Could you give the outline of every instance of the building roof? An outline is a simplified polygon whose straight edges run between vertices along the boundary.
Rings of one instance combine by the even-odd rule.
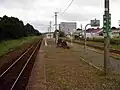
[[[102,29],[88,29],[87,28],[86,33],[96,33],[100,31]]]

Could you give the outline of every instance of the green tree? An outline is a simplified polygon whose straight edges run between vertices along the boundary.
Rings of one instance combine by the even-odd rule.
[[[0,17],[0,40],[13,39],[21,38],[22,37],[32,35],[36,35],[40,34],[38,30],[35,30],[33,26],[29,24],[25,25],[24,25],[23,21],[22,21],[15,17],[9,17],[5,15],[2,17]]]

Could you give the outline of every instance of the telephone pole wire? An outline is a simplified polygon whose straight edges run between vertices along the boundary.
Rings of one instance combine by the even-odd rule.
[[[75,0],[72,0],[65,10],[63,12],[61,15],[62,15],[66,12],[73,2]]]

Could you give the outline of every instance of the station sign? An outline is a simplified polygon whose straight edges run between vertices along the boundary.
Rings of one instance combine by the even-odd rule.
[[[98,20],[94,19],[96,20],[91,20],[90,23],[91,23],[91,27],[99,27],[100,25],[100,20]]]

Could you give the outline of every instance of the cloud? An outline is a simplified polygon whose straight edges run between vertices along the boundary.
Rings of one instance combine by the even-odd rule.
[[[39,30],[41,32],[47,32],[48,31],[49,23],[47,20],[32,20],[34,21],[30,21],[30,25],[31,23],[34,27],[35,28]]]
[[[88,6],[90,7],[81,7],[78,11],[78,7],[74,7],[75,10],[72,10],[72,8],[67,12],[63,14],[65,15],[60,16],[62,20],[63,19],[70,21],[82,21],[91,20],[91,19],[96,17],[100,15],[101,13],[102,15],[102,11],[103,12],[101,8],[97,8],[96,6],[96,8],[91,6],[92,7]]]
[[[65,13],[61,16],[60,14],[64,11],[67,6],[71,1],[69,0],[0,0],[0,14],[1,18],[4,14],[5,15],[17,17],[22,20],[25,22],[23,23],[28,23],[26,22],[33,24],[34,27],[35,25],[35,28],[39,29],[44,31],[47,30],[47,24],[48,26],[50,19],[54,25],[54,12],[57,11],[59,12],[58,19],[59,24],[61,20],[62,21],[80,21],[80,23],[84,23],[84,24],[88,22],[92,19],[96,18],[101,20],[101,26],[102,26],[104,10],[104,0],[74,0],[73,3]],[[110,11],[112,15],[112,25],[117,26],[118,24],[118,20],[120,20],[120,9],[119,4],[120,6],[120,0],[110,0]]]
[[[74,3],[79,6],[92,6],[99,7],[103,4],[104,0],[74,0]]]
[[[33,7],[30,6],[34,6],[33,5],[36,0],[32,1],[34,0],[2,0],[1,2],[3,3],[0,3],[1,6],[8,9],[12,9],[16,8],[27,9],[27,10]]]
[[[69,13],[65,13],[64,16],[61,17],[61,19],[69,21],[85,21],[90,19],[91,17],[92,19],[92,15],[88,15],[88,16],[81,14]]]

